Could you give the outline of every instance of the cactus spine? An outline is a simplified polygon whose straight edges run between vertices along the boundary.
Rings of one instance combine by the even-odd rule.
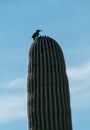
[[[40,36],[34,41],[30,48],[29,54],[28,65],[28,77],[27,81],[28,97],[28,129],[31,130],[72,130],[71,114],[70,103],[69,88],[68,81],[66,73],[66,69],[65,64],[63,53],[60,47],[57,42],[53,39],[49,37],[44,36],[42,37]]]

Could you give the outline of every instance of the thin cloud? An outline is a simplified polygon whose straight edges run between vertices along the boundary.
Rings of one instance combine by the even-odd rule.
[[[20,119],[25,118],[26,118],[26,97],[23,95],[18,96],[14,95],[2,95],[4,96],[0,96],[0,124],[6,123]]]
[[[22,78],[17,78],[10,81],[7,81],[3,83],[0,83],[0,87],[1,87],[4,88],[2,87],[15,88],[19,88],[23,86],[26,86],[26,78],[24,77],[20,77]]]
[[[70,88],[71,96],[71,102],[72,106],[75,110],[76,107],[78,110],[82,110],[89,109],[90,107],[89,103],[88,102],[90,99],[90,93],[89,95],[90,87],[90,78],[89,80],[90,74],[90,62],[89,62],[84,65],[78,67],[68,68],[67,72],[69,79]]]
[[[0,124],[2,124],[14,121],[20,119],[26,118],[27,114],[26,115],[27,111],[26,109],[27,105],[26,94],[25,90],[26,86],[25,88],[26,84],[26,78],[22,77],[23,78],[17,78],[13,80],[5,82],[6,83],[1,83],[0,86],[0,91],[1,89],[0,94]]]
[[[83,66],[81,66],[76,68],[72,68],[68,69],[68,74],[70,78],[70,79],[75,80],[83,80],[87,79],[90,75],[90,63],[88,63]]]
[[[18,78],[20,79],[11,80],[13,81],[9,82],[8,86],[11,87],[21,87],[26,85],[26,79],[24,78]]]

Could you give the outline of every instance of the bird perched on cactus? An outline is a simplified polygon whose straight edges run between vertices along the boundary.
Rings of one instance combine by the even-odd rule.
[[[36,31],[32,36],[33,40],[34,40],[39,36],[39,32],[43,31],[41,30],[36,30]]]

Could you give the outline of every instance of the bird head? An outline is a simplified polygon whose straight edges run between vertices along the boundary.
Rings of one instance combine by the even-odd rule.
[[[36,32],[41,32],[43,30],[36,30]]]

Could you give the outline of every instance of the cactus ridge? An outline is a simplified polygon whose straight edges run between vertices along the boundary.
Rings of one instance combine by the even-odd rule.
[[[27,82],[28,98],[28,129],[31,130],[72,130],[71,114],[70,101],[69,86],[67,77],[66,72],[66,68],[63,54],[62,50],[57,42],[53,39],[49,37],[45,36],[41,36],[37,38],[32,44],[29,51],[28,64],[28,77]]]

